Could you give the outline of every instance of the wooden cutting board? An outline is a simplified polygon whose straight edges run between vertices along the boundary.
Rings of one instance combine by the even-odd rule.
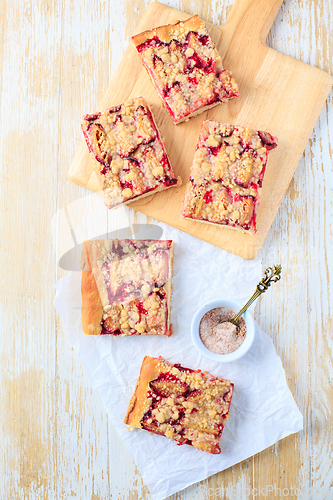
[[[219,27],[206,22],[210,33],[224,61],[224,67],[232,72],[239,86],[240,96],[232,100],[179,125],[174,125],[158,96],[132,45],[129,46],[98,108],[100,110],[119,104],[131,97],[144,96],[150,104],[155,118],[162,134],[171,163],[176,174],[182,177],[183,185],[129,204],[132,208],[247,259],[253,259],[258,253],[268,232],[333,83],[333,78],[325,72],[280,53],[266,46],[266,38],[283,0],[236,0],[226,23]],[[261,203],[258,211],[256,235],[249,235],[224,227],[218,227],[182,219],[180,215],[185,186],[188,181],[190,168],[202,121],[206,118],[268,131],[278,138],[278,147],[270,153],[264,180]],[[71,180],[93,191],[101,190],[93,169],[94,160],[83,141],[71,165],[68,175]],[[143,16],[136,33],[165,24],[191,17],[185,13],[159,3],[151,3]],[[97,109],[86,109],[87,113],[94,113]]]

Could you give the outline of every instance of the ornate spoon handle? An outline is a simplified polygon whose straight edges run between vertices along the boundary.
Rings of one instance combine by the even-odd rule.
[[[265,271],[265,275],[262,280],[258,284],[254,293],[251,297],[239,312],[233,318],[228,321],[236,325],[243,314],[258,297],[267,290],[271,283],[279,281],[281,277],[281,271],[282,267],[279,263],[278,265],[272,267],[268,267]]]

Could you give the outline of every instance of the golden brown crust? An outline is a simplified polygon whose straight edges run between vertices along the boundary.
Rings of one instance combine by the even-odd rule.
[[[216,223],[209,221],[196,219],[192,217],[184,217],[184,219],[188,220],[205,224],[209,224],[220,228],[222,227],[235,230],[244,234],[254,235],[255,233],[253,225],[253,223],[252,222],[251,227],[249,230],[245,230],[240,227],[235,227],[233,226],[220,223]]]
[[[162,42],[169,43],[173,37],[178,36],[181,32],[181,30],[190,31],[198,31],[205,28],[204,22],[200,19],[198,15],[195,15],[185,21],[179,21],[176,23],[161,26],[152,30],[148,30],[132,37],[132,40],[136,47],[137,47],[146,41],[157,36]]]
[[[82,256],[85,265],[82,274],[81,286],[82,302],[82,322],[83,330],[86,335],[97,335],[101,333],[101,323],[103,311],[103,308],[99,290],[96,281],[93,271],[89,254],[88,247],[89,242],[85,241]]]
[[[226,99],[224,100],[218,101],[203,107],[197,110],[196,110],[188,115],[185,116],[174,122],[176,124],[174,125],[179,125],[181,123],[189,121],[189,119],[205,112],[215,107],[221,103],[221,102],[225,102],[228,100]],[[162,100],[164,106],[165,105],[163,101]]]
[[[172,325],[170,321],[171,315],[171,301],[172,285],[172,281],[170,278],[169,281],[167,282],[166,287],[167,293],[170,298],[168,302],[168,331],[167,336],[170,337],[173,333],[173,329]],[[170,261],[169,259],[170,268],[169,273],[170,277],[173,275],[173,271],[174,253],[174,242],[172,242],[170,250]]]
[[[147,397],[147,392],[149,389],[149,382],[155,379],[159,372],[157,366],[160,359],[145,356],[141,368],[139,377],[135,389],[134,393],[129,403],[126,415],[123,423],[139,428],[141,428],[140,421],[141,423],[142,418],[150,406],[150,401]]]
[[[144,198],[155,195],[156,193],[167,190],[174,187],[180,187],[182,184],[182,180],[180,176],[177,176],[177,184],[170,186],[166,187],[162,186],[153,190],[153,191],[139,195],[136,197],[124,202],[122,202],[115,206],[110,208],[110,210],[115,210],[121,206],[129,205],[134,202],[140,201]],[[101,191],[101,194],[103,194],[103,191]]]

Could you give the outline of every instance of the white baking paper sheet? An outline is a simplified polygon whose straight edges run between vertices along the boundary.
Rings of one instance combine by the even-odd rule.
[[[80,290],[81,272],[72,271],[56,284],[57,294],[54,303],[68,333],[70,340],[77,352],[87,372],[93,386],[98,392],[111,420],[132,457],[150,492],[153,500],[161,500],[189,486],[252,456],[283,438],[302,429],[303,419],[286,384],[285,372],[269,336],[256,325],[256,338],[249,352],[237,362],[225,364],[214,363],[202,357],[191,343],[190,324],[196,309],[207,301],[218,297],[229,297],[242,303],[247,300],[262,277],[261,258],[247,261],[166,225],[159,224],[163,229],[162,239],[173,239],[175,243],[172,308],[173,336],[169,338],[152,336],[112,338],[107,336],[91,337],[83,335],[81,324],[81,294]],[[123,422],[129,400],[132,395],[144,355],[162,357],[171,362],[195,369],[207,370],[212,374],[230,379],[235,385],[229,418],[224,429],[220,444],[222,451],[220,455],[211,455],[187,445],[179,446],[171,440],[139,429],[129,432]],[[271,300],[269,290],[260,300]]]

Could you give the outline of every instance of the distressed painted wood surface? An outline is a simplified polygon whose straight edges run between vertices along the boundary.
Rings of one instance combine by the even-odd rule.
[[[114,431],[97,396],[93,391],[52,305],[54,281],[67,273],[57,265],[60,258],[73,244],[72,226],[77,242],[93,232],[98,234],[147,219],[128,208],[120,210],[112,221],[107,213],[93,224],[87,213],[100,210],[100,199],[67,180],[68,167],[82,138],[79,123],[81,116],[100,101],[148,2],[144,1],[66,0],[59,2],[43,0],[1,0],[0,51],[1,122],[0,147],[1,167],[0,186],[1,220],[0,310],[1,318],[0,355],[1,370],[0,415],[0,499],[56,500],[149,499],[149,494],[127,452]],[[333,111],[331,92],[262,249],[263,267],[280,261],[284,268],[283,280],[270,290],[270,300],[260,299],[254,316],[260,325],[272,338],[284,365],[289,386],[305,418],[304,431],[289,437],[263,452],[172,497],[173,500],[278,498],[333,499],[332,430],[332,282],[333,268],[332,200],[333,178],[332,173]],[[332,10],[330,0],[285,0],[269,35],[268,44],[275,49],[333,74]],[[171,0],[168,4],[220,25],[226,18],[232,1]]]

